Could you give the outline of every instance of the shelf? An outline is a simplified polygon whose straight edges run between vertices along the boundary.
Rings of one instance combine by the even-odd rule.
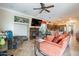
[[[26,25],[27,23],[18,22],[14,22],[14,24],[19,24]]]
[[[39,28],[41,26],[30,26],[30,28]]]

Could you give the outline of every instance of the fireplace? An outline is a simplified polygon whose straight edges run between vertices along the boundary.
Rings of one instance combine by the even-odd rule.
[[[39,30],[39,28],[30,28],[30,39],[33,40],[31,39],[36,39],[36,36],[38,36]]]

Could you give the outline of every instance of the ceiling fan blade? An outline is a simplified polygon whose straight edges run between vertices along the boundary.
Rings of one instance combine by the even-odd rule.
[[[33,8],[33,10],[37,10],[42,8]]]
[[[43,7],[46,5],[44,3],[40,3],[42,8]]]
[[[44,8],[50,8],[55,6],[53,5],[49,6]]]
[[[49,10],[45,9],[45,11],[50,12]]]
[[[44,9],[43,9],[38,13],[42,13]]]

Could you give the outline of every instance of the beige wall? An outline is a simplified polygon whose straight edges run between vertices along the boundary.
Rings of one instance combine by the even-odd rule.
[[[28,18],[30,22],[31,20],[31,18],[35,18],[35,17],[24,14],[16,11],[4,8],[1,8],[0,6],[0,30],[12,30],[14,35],[14,16],[17,16],[27,18]],[[27,33],[28,32],[27,34],[29,38],[29,29],[30,23],[29,21],[29,25],[27,29],[28,29]]]

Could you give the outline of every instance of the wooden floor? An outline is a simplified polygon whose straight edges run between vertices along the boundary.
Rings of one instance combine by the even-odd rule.
[[[69,43],[70,48],[70,52],[72,56],[79,56],[79,43],[76,39],[75,34],[70,41],[70,45]]]
[[[33,56],[34,54],[33,50],[34,52],[34,43],[31,39],[31,41],[25,41],[22,45],[22,46],[15,50],[13,53],[15,56]]]
[[[34,40],[29,40],[31,41],[27,41],[23,43],[21,47],[14,51],[13,52],[14,55],[17,56],[35,56],[34,53]],[[79,42],[76,41],[75,36],[73,36],[70,41],[69,44],[64,53],[63,56],[79,56]],[[40,53],[39,56],[41,56]]]

